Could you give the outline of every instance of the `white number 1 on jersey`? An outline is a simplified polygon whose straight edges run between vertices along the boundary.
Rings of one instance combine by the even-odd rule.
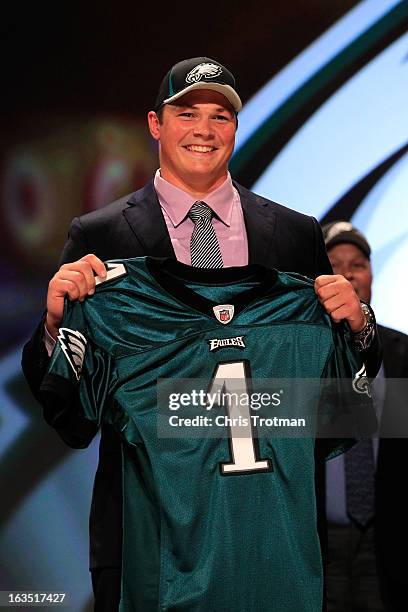
[[[230,474],[255,472],[272,470],[271,460],[257,458],[258,442],[253,435],[253,427],[251,421],[250,409],[248,405],[239,405],[236,400],[242,394],[248,394],[247,374],[244,360],[235,362],[219,363],[216,367],[209,392],[211,394],[221,391],[229,395],[230,400],[226,404],[230,434],[229,441],[231,457],[231,462],[220,464],[221,473],[225,475]]]

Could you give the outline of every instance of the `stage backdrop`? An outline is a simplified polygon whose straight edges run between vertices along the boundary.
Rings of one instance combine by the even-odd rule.
[[[142,185],[157,166],[157,148],[148,136],[143,122],[128,116],[82,116],[64,115],[30,117],[12,149],[1,155],[1,219],[3,251],[0,260],[2,277],[1,298],[2,304],[0,374],[0,489],[3,497],[0,507],[0,590],[52,590],[70,593],[73,612],[90,610],[90,583],[87,577],[88,555],[88,517],[93,476],[97,460],[98,439],[86,450],[70,451],[42,421],[40,408],[31,398],[20,371],[21,346],[38,320],[44,305],[47,281],[54,271],[71,217],[96,208]],[[350,219],[367,235],[373,247],[374,303],[379,321],[408,333],[406,316],[400,305],[406,303],[408,289],[402,265],[408,260],[407,167],[408,117],[406,110],[407,54],[406,3],[389,0],[366,0],[361,3],[269,81],[266,73],[264,86],[245,106],[241,114],[236,149],[231,168],[234,177],[261,194],[323,220]]]

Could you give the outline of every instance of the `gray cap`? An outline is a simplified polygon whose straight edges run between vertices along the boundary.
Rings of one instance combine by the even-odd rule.
[[[347,243],[352,244],[359,248],[368,259],[370,258],[371,252],[370,246],[364,235],[348,221],[335,221],[322,226],[323,235],[327,251],[339,244]]]

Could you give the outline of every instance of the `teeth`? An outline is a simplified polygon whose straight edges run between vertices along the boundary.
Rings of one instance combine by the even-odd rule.
[[[186,148],[191,151],[196,152],[204,153],[206,152],[210,152],[214,150],[214,147],[205,146],[199,145],[188,145]]]

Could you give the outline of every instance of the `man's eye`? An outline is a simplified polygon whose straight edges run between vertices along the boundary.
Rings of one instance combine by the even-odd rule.
[[[217,115],[216,114],[215,119],[223,121],[227,121],[230,119],[226,116],[221,115]]]
[[[193,117],[193,113],[189,112],[183,112],[178,115],[182,117],[186,117],[190,118]]]

